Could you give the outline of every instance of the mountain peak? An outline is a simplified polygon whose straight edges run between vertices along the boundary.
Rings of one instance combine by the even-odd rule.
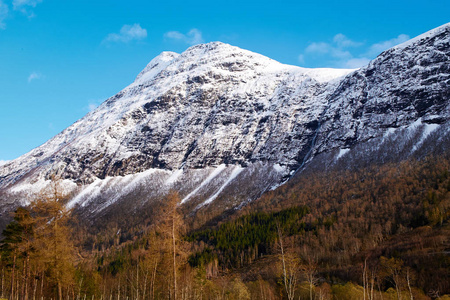
[[[174,52],[168,51],[163,51],[157,56],[149,62],[149,63],[138,75],[135,80],[135,83],[140,83],[148,80],[152,78],[156,75],[162,70],[170,64],[169,63],[181,55],[179,54]]]
[[[263,64],[273,64],[273,63],[281,65],[282,64],[270,58],[263,55],[228,44],[218,41],[208,43],[195,45],[189,48],[180,55],[186,60],[190,60],[194,59],[196,63],[203,64],[207,64],[211,63],[214,64],[219,61],[246,61],[248,62],[253,61],[266,62]]]
[[[194,45],[188,48],[186,51],[191,51],[195,49],[202,49],[208,51],[214,50],[221,47],[224,48],[230,47],[237,48],[229,44],[218,41],[212,41],[214,42],[205,43]]]

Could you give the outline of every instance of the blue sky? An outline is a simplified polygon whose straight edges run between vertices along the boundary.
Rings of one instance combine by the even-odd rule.
[[[220,41],[263,54],[281,62],[306,67],[329,67],[344,68],[361,66],[385,49],[450,21],[450,0],[441,0],[315,1],[179,1],[129,1],[0,0],[0,161],[13,159],[31,150],[69,126],[103,101],[128,85],[153,57],[166,50],[181,52],[193,44],[214,41]]]

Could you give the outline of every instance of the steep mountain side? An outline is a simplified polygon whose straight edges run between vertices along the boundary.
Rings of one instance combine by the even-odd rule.
[[[105,214],[114,209],[138,210],[144,204],[160,198],[172,188],[179,191],[184,203],[195,210],[213,202],[218,211],[240,206],[281,184],[307,167],[311,169],[333,165],[347,154],[363,150],[359,158],[377,163],[376,153],[381,153],[382,146],[394,140],[402,147],[389,149],[398,162],[420,150],[425,153],[434,150],[422,147],[425,140],[436,145],[439,138],[433,131],[448,136],[450,81],[450,24],[446,24],[412,40],[384,52],[367,66],[356,70],[310,69],[284,65],[258,54],[218,42],[194,46],[182,53],[164,52],[149,63],[132,84],[42,146],[19,158],[0,167],[0,197],[3,210],[49,184],[51,178],[62,179],[64,188],[72,195],[69,204],[91,215]],[[372,152],[365,150],[365,146],[369,145]]]
[[[317,144],[317,151],[322,152],[339,144],[346,149],[359,142],[368,140],[377,136],[384,131],[410,125],[418,121],[425,124],[442,124],[450,119],[450,28],[448,24],[435,29],[420,37],[390,49],[381,54],[367,66],[360,69],[345,78],[337,89],[329,97],[329,107],[324,114]]]

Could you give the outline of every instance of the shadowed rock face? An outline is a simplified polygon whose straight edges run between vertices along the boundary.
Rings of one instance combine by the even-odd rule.
[[[102,211],[110,205],[139,198],[142,203],[160,197],[173,188],[179,190],[186,203],[191,202],[200,207],[220,199],[228,207],[238,206],[279,185],[307,163],[314,164],[316,155],[351,148],[399,129],[429,125],[429,130],[447,126],[450,114],[449,102],[450,88],[450,26],[447,24],[400,46],[387,50],[365,67],[358,70],[307,69],[281,64],[261,55],[218,42],[194,46],[182,53],[164,52],[149,63],[132,84],[116,95],[108,99],[98,108],[40,147],[0,168],[0,186],[3,203],[12,203],[15,194],[25,195],[46,185],[46,181],[53,176],[63,179],[68,191],[74,195],[70,205],[82,207],[91,212]],[[417,134],[418,143],[424,136]]]

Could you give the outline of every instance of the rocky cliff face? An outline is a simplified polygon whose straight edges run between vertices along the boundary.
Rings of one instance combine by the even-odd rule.
[[[329,106],[323,116],[323,125],[319,134],[320,138],[317,142],[319,151],[325,151],[337,143],[349,148],[356,143],[376,137],[389,128],[398,128],[409,125],[420,119],[425,124],[442,124],[449,120],[450,114],[450,38],[450,28],[447,24],[408,42],[390,49],[381,54],[367,66],[360,69],[345,78],[340,85],[329,97]]]
[[[60,178],[72,196],[69,205],[78,207],[95,214],[118,202],[133,207],[162,196],[170,189],[178,189],[185,203],[193,203],[196,209],[213,202],[222,203],[226,208],[238,206],[257,197],[266,190],[274,188],[304,168],[306,163],[313,164],[316,156],[323,153],[338,153],[329,159],[331,163],[360,144],[397,132],[401,129],[421,130],[422,135],[417,135],[414,152],[427,135],[439,128],[447,128],[450,115],[450,25],[447,24],[383,53],[367,66],[357,70],[307,69],[282,64],[261,55],[218,42],[194,46],[182,53],[164,52],[150,62],[132,84],[116,95],[108,99],[98,108],[40,147],[0,168],[0,186],[3,205],[16,203],[14,199],[36,191],[48,184],[50,178]]]

